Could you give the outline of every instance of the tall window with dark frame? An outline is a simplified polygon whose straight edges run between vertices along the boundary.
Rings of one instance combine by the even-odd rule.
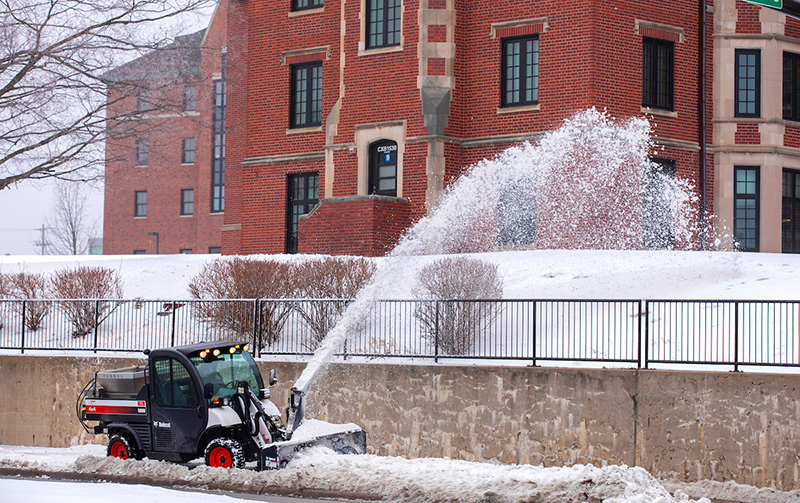
[[[370,145],[369,170],[369,193],[378,195],[393,196],[397,196],[397,179],[398,147],[396,142],[389,140],[382,140],[374,143]]]
[[[193,189],[181,189],[181,201],[180,216],[189,216],[193,215],[194,193]]]
[[[313,127],[321,125],[322,83],[322,61],[295,65],[291,67],[292,76],[291,87],[291,128]]]
[[[734,175],[735,190],[734,195],[734,236],[741,250],[757,252],[760,247],[759,243],[760,193],[760,179],[759,166],[734,166]]]
[[[760,89],[761,85],[760,64],[760,49],[735,49],[735,106],[734,115],[737,117],[751,117],[755,118],[760,117]]]
[[[194,164],[195,160],[195,137],[191,137],[187,138],[182,138],[182,164]]]
[[[134,217],[147,217],[147,191],[135,191],[135,198]]]
[[[800,121],[800,54],[785,52],[783,54],[783,118],[787,120]]]
[[[211,213],[220,213],[224,211],[225,191],[225,155],[226,121],[226,54],[222,53],[222,79],[213,81],[214,94],[213,99],[212,146],[211,200]]]
[[[669,182],[675,179],[676,175],[675,161],[670,159],[656,158],[650,158],[650,169],[645,171],[643,205],[643,244],[646,249],[673,249],[675,240],[674,215],[667,212],[665,206],[660,199],[663,195],[670,193]]]
[[[785,169],[783,170],[782,211],[782,253],[800,253],[800,171]]]
[[[292,0],[292,11],[298,11],[319,8],[323,7],[323,0]]]
[[[299,217],[310,212],[314,206],[318,203],[319,193],[319,176],[317,172],[310,173],[292,174],[288,176],[287,227],[286,253],[297,253],[298,246]]]
[[[183,110],[186,112],[192,112],[196,111],[196,103],[197,91],[196,86],[192,85],[188,85],[184,87],[184,93]]]
[[[501,106],[506,107],[530,105],[538,104],[539,78],[539,38],[534,36],[506,39],[502,40],[502,75]]]
[[[674,42],[650,38],[643,38],[642,88],[642,106],[652,108],[668,110],[673,110],[674,66]]]
[[[366,25],[366,36],[365,47],[369,49],[396,46],[400,45],[401,39],[401,0],[367,0]]]
[[[136,139],[136,165],[142,166],[146,166],[148,164],[149,150],[149,144],[147,140]]]
[[[143,88],[138,90],[137,97],[137,111],[142,112],[150,110],[150,103],[149,90]]]

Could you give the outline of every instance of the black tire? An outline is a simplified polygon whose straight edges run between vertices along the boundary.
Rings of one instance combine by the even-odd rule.
[[[244,468],[245,464],[244,452],[240,443],[234,439],[223,437],[211,441],[206,448],[204,454],[206,465],[211,467],[234,468]]]
[[[141,459],[141,455],[135,443],[127,435],[117,434],[110,435],[107,451],[107,456],[112,457],[116,457],[122,459]]]

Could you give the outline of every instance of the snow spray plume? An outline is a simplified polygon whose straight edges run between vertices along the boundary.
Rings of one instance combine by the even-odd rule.
[[[537,143],[510,148],[492,160],[485,160],[469,168],[466,173],[450,186],[434,211],[411,228],[389,256],[394,257],[417,255],[480,252],[504,246],[534,245],[538,248],[627,249],[689,247],[696,241],[696,196],[690,183],[679,179],[648,158],[654,147],[650,137],[652,129],[647,119],[638,117],[619,122],[594,108],[574,114],[557,130],[548,133]],[[397,261],[390,261],[377,271],[371,283],[364,288],[320,346],[293,389],[305,393],[315,373],[339,351],[349,326],[359,322],[381,291],[397,277],[395,268],[404,267]]]

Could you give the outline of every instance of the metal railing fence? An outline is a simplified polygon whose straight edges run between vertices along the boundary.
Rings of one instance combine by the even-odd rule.
[[[529,299],[525,300],[376,300],[365,305],[348,328],[341,352],[342,356],[456,358],[529,361],[533,366],[546,361],[611,362],[646,368],[654,364],[690,364],[740,366],[800,367],[800,301],[708,300],[637,300]],[[0,349],[45,350],[131,351],[232,338],[251,340],[258,355],[310,355],[341,318],[351,301],[338,299],[178,300],[106,299],[0,300]]]

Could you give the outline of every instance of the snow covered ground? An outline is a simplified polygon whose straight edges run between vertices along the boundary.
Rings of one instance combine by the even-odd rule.
[[[574,250],[529,250],[476,254],[472,256],[497,264],[504,278],[504,297],[508,299],[544,298],[617,299],[739,299],[800,300],[800,255],[781,254],[720,252]],[[189,297],[187,284],[206,262],[220,258],[213,255],[147,255],[143,256],[0,256],[0,272],[50,272],[68,267],[85,266],[101,266],[119,270],[124,281],[124,297],[150,299],[185,299]],[[411,290],[416,282],[416,273],[424,265],[441,257],[433,255],[374,259],[380,263],[387,261],[402,261],[403,267],[393,268],[400,272],[389,287],[381,289],[383,297],[397,299],[411,298]],[[264,256],[276,260],[309,260],[314,256],[295,255],[291,256]]]
[[[578,465],[567,467],[545,468],[527,465],[512,466],[441,459],[408,459],[368,455],[342,456],[323,449],[309,452],[299,457],[283,470],[263,472],[209,468],[197,462],[184,465],[146,460],[140,461],[106,458],[104,446],[86,445],[64,449],[34,447],[0,446],[0,469],[17,471],[36,470],[49,473],[51,478],[58,478],[59,473],[83,474],[100,481],[122,476],[132,480],[153,480],[156,484],[209,489],[239,487],[245,492],[274,487],[366,494],[392,501],[423,503],[446,502],[510,502],[572,503],[576,502],[637,503],[709,502],[703,497],[752,503],[800,503],[800,491],[783,492],[730,483],[704,482],[690,484],[656,480],[643,469],[617,466],[598,467]],[[79,492],[74,485],[53,485],[0,477],[0,493],[3,501],[25,502],[58,501],[62,503],[157,501],[189,501],[183,493],[139,485],[118,488],[115,484],[81,485]],[[195,495],[190,500],[199,503],[224,503],[232,499],[216,495]]]

